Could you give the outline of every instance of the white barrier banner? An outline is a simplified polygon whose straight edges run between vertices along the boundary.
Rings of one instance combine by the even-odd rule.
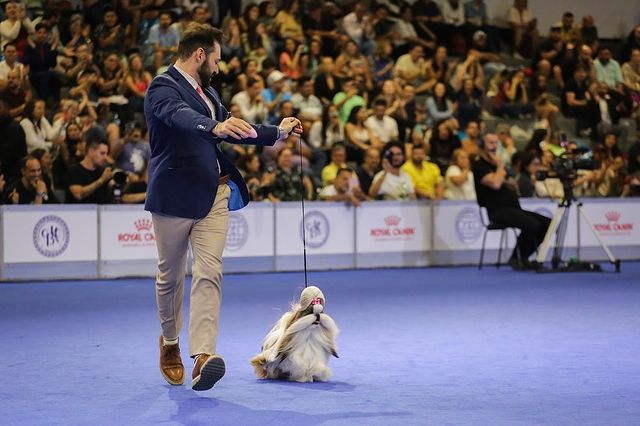
[[[416,251],[425,251],[430,249],[430,241],[431,211],[430,206],[423,204],[404,204],[400,202],[379,202],[364,203],[363,207],[356,210],[357,220],[357,252],[362,253],[374,253]]]
[[[354,222],[353,207],[348,206],[344,203],[322,202],[305,203],[305,218],[304,222],[306,237],[307,254],[347,254],[352,255],[354,251]],[[303,247],[302,242],[302,215],[300,205],[296,203],[276,204],[276,251],[277,255],[301,255]]]
[[[456,202],[455,204],[445,203],[439,203],[433,206],[434,222],[434,249],[439,251],[458,250],[480,250],[482,246],[482,237],[485,229],[481,221],[480,210],[478,206],[475,202],[463,203],[465,202]],[[500,240],[500,232],[488,232],[485,249],[498,249]],[[508,233],[509,245],[513,245],[514,237],[512,233]]]
[[[50,262],[97,261],[97,210],[95,206],[37,206],[4,206],[3,211],[3,235],[4,263]]]
[[[107,261],[122,260],[136,260],[157,259],[157,251],[155,241],[155,236],[151,214],[143,209],[142,205],[138,206],[101,206],[100,217],[100,238],[101,260]]]
[[[612,246],[635,246],[640,245],[640,203],[624,202],[609,200],[605,203],[600,200],[594,200],[584,199],[582,209],[605,244]],[[599,244],[591,229],[582,216],[580,225],[581,231],[581,242],[582,246],[598,246]]]
[[[223,256],[228,258],[237,257],[261,257],[266,256],[270,257],[274,255],[274,210],[272,205],[267,203],[262,204],[256,203],[252,203],[247,207],[237,211],[233,211],[229,213],[229,217],[228,228],[225,247]]]

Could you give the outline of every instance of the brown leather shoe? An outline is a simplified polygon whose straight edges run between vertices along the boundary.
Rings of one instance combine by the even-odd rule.
[[[160,357],[160,369],[163,376],[170,385],[182,385],[184,382],[184,368],[180,354],[179,344],[171,345],[165,345],[162,334],[159,339]]]
[[[201,391],[210,389],[225,375],[225,364],[223,358],[217,355],[201,354],[196,357],[194,368],[192,374],[192,390]]]

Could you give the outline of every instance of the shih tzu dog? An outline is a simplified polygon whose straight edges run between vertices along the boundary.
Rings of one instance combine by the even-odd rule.
[[[327,366],[330,355],[338,357],[336,349],[335,340],[339,331],[333,319],[324,312],[325,298],[319,287],[311,286],[303,290],[299,302],[293,304],[291,310],[285,313],[269,332],[263,341],[262,352],[250,360],[259,379],[282,379],[300,382],[327,381],[331,375],[331,369]]]

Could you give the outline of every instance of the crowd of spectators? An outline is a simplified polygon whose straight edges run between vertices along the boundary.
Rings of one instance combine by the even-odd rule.
[[[338,201],[359,205],[362,201],[384,199],[475,199],[472,164],[488,132],[499,137],[499,154],[520,197],[563,197],[563,185],[553,176],[540,180],[538,171],[553,169],[557,156],[570,154],[596,159],[596,169],[579,171],[573,187],[579,196],[640,196],[640,141],[628,121],[640,119],[640,24],[618,43],[600,41],[595,17],[587,15],[577,25],[571,12],[564,13],[550,29],[540,28],[523,0],[515,0],[502,27],[493,24],[484,0],[345,1],[295,0],[245,2],[178,0],[1,1],[0,22],[0,191],[3,204],[144,202],[150,151],[143,115],[143,100],[152,78],[172,64],[183,29],[190,21],[208,22],[222,29],[226,36],[216,87],[232,115],[253,123],[278,124],[282,117],[296,115],[305,125],[301,143],[289,140],[261,150],[254,147],[221,143],[222,149],[241,169],[253,199],[275,202],[300,199]],[[575,130],[559,132],[559,119],[574,118]]]

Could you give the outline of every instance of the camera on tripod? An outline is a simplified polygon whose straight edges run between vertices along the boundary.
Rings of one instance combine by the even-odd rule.
[[[566,151],[556,158],[551,164],[550,170],[537,171],[536,175],[536,179],[540,181],[550,178],[557,178],[562,182],[570,182],[576,179],[578,175],[578,170],[594,170],[599,168],[598,162],[591,158],[582,157],[588,150],[584,148],[570,151]]]
[[[119,169],[113,169],[112,179],[114,183],[112,190],[114,202],[120,203],[123,192],[127,182],[127,174],[125,170]]]

